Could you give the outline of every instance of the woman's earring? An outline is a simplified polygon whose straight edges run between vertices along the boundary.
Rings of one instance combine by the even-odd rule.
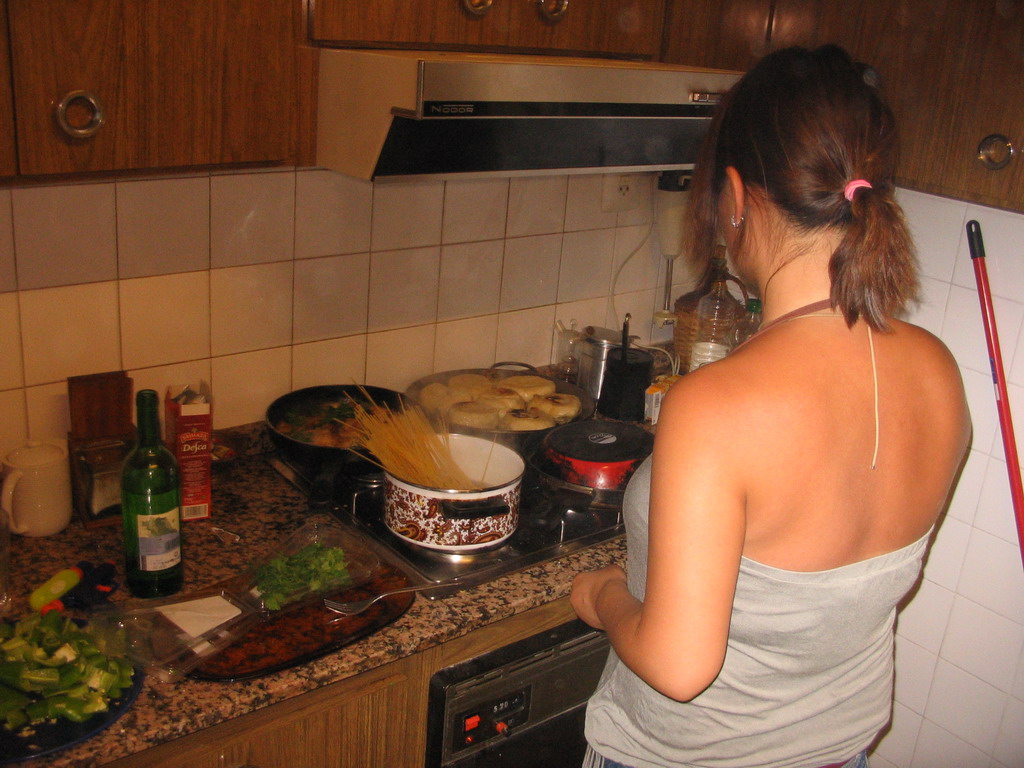
[[[733,214],[730,219],[730,223],[733,228],[739,228],[741,224],[742,224],[744,220],[744,216],[742,214],[738,220],[736,218]]]

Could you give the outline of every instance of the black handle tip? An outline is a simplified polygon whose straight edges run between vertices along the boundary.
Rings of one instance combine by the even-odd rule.
[[[985,253],[983,240],[980,225],[976,220],[969,220],[966,225],[967,236],[970,255],[972,259],[985,258]]]

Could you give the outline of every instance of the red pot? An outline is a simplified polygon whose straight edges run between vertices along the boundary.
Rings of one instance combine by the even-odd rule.
[[[585,420],[556,427],[544,437],[542,452],[546,462],[565,482],[596,489],[622,490],[635,470],[653,449],[653,436],[641,427],[616,421]]]

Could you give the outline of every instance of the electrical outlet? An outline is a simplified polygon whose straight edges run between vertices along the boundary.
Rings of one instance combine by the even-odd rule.
[[[633,173],[613,173],[603,175],[602,211],[613,212],[633,210],[639,207],[641,203],[640,190],[642,175]]]

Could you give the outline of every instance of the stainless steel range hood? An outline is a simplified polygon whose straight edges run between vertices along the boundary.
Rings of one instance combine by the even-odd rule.
[[[531,56],[499,56],[458,53],[322,49],[320,53],[317,164],[363,179],[469,177],[690,169],[718,97],[736,81],[738,74],[663,64]]]

